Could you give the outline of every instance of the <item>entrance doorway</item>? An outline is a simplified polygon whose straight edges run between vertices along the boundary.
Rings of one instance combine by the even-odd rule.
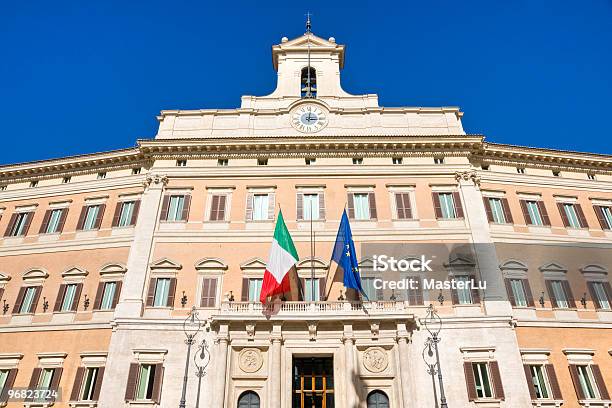
[[[334,390],[333,367],[333,357],[309,357],[307,358],[294,358],[293,363],[293,389],[292,408],[334,408]]]

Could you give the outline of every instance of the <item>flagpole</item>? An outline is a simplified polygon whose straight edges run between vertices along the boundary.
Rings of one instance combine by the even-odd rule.
[[[312,199],[310,202],[310,239],[311,261],[311,301],[314,302],[314,280],[315,276],[314,267],[314,242],[313,219],[313,210]]]

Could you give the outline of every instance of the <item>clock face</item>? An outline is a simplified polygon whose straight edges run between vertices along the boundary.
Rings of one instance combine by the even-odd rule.
[[[296,108],[291,113],[291,123],[294,128],[301,132],[308,133],[312,133],[317,132],[324,128],[327,124],[327,112],[322,109],[319,105],[310,103],[311,104],[303,104]]]

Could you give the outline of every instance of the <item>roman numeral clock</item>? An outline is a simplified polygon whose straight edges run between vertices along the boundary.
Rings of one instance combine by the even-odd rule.
[[[323,129],[328,123],[328,114],[322,107],[317,104],[311,103],[307,103],[299,105],[290,112],[291,122],[292,126],[297,130],[304,133],[314,133]]]

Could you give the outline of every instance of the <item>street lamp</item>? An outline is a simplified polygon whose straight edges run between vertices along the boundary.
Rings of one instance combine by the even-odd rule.
[[[210,353],[208,349],[208,345],[205,338],[198,347],[198,352],[194,356],[194,363],[197,369],[196,374],[198,378],[198,385],[196,403],[195,407],[199,408],[200,393],[201,387],[202,378],[206,375],[206,368],[210,362]]]
[[[428,368],[428,372],[432,377],[432,382],[434,382],[434,395],[437,408],[437,396],[435,390],[434,374],[435,376],[437,373],[440,391],[440,408],[448,408],[444,391],[439,355],[438,344],[441,340],[439,336],[442,326],[442,321],[431,303],[430,304],[425,318],[421,320],[429,334],[429,337],[425,343],[425,348],[423,352],[423,358]],[[435,362],[428,362],[435,356]]]
[[[183,324],[183,330],[186,336],[186,341],[184,342],[188,345],[183,383],[182,394],[181,399],[179,403],[179,408],[186,408],[186,391],[190,358],[190,354],[191,348],[195,341],[195,336],[199,333],[201,326],[201,322],[198,316],[198,313],[194,305],[190,313],[184,321]]]

